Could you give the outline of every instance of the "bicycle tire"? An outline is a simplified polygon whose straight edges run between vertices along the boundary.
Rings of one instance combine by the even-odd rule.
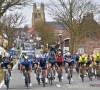
[[[42,83],[43,81],[43,85],[45,88],[45,78],[43,77]]]
[[[62,82],[61,75],[61,74],[58,75],[59,81],[60,82]]]
[[[25,77],[25,84],[28,90],[29,85],[28,87],[28,76],[26,72]]]
[[[10,79],[9,74],[6,74],[6,84],[8,90],[9,88],[9,81]]]
[[[9,85],[8,74],[6,78],[6,83],[7,89],[9,89]]]
[[[92,81],[92,77],[90,71],[88,71],[88,76],[90,81]]]
[[[68,75],[68,80],[70,85],[71,78],[70,75]]]
[[[84,82],[84,70],[82,66],[82,72],[81,79],[82,77],[82,82]]]
[[[51,80],[51,84],[52,86],[53,75],[52,74],[52,70],[51,73],[51,77],[50,82]]]
[[[37,72],[37,77],[38,85],[40,85],[40,83],[39,72]]]

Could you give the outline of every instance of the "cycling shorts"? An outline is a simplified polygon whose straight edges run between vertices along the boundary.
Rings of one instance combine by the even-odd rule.
[[[40,64],[39,66],[43,69],[41,70],[46,70],[47,68],[47,66],[43,66]]]
[[[92,61],[88,61],[86,64],[86,65],[88,68],[91,64],[92,66]]]
[[[95,61],[98,66],[100,63],[100,61]]]
[[[63,66],[63,62],[57,62],[58,67],[62,67]]]
[[[56,65],[56,63],[50,63],[48,64],[52,67],[55,67]]]
[[[69,67],[73,67],[74,62],[73,61],[69,62],[66,61],[65,64],[68,64]]]
[[[25,66],[26,71],[27,70],[30,70],[30,66],[28,65],[23,65],[21,66]]]
[[[87,63],[83,62],[79,62],[79,67],[85,65]]]

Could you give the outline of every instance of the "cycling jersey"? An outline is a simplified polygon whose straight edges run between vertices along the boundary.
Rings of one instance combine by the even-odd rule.
[[[62,63],[64,60],[63,56],[58,56],[57,55],[56,60],[58,63]]]
[[[81,57],[80,56],[78,63],[79,61],[79,66],[81,66],[86,65],[87,61],[87,57],[84,58],[84,59]]]
[[[81,56],[79,59],[79,62],[85,62],[86,64],[87,60],[87,57],[84,58],[84,60]]]
[[[48,62],[51,63],[55,63],[56,61],[56,57],[54,56],[52,56],[48,58]]]
[[[47,69],[47,65],[48,61],[45,57],[43,61],[42,58],[39,58],[38,60],[38,64],[41,68],[42,66],[42,69]]]
[[[95,54],[94,59],[94,61],[100,61],[100,54],[98,58]]]
[[[28,58],[28,61],[23,60],[20,62],[20,66],[25,66],[26,70],[30,70],[30,68],[32,65],[30,60]]]
[[[11,59],[7,60],[6,58],[3,58],[2,64],[2,68],[5,69],[7,69],[7,65],[11,64]]]

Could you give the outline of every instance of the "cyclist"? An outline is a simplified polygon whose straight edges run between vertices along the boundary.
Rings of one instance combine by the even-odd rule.
[[[44,71],[45,75],[45,82],[48,83],[47,74],[48,62],[47,58],[46,58],[43,56],[39,58],[38,61],[38,69],[40,74],[39,78],[43,77],[42,76],[42,69]]]
[[[63,52],[60,47],[59,47],[57,51],[59,53],[60,51],[63,56]]]
[[[28,71],[29,81],[29,85],[32,86],[31,79],[30,70],[31,72],[32,68],[31,62],[26,55],[25,57],[24,55],[24,59],[21,61],[20,66],[24,73],[26,68],[27,73]]]
[[[68,71],[68,67],[70,67],[71,77],[71,81],[73,81],[72,77],[73,75],[73,67],[74,61],[71,56],[70,52],[67,52],[66,56],[67,55],[65,59],[65,64],[66,76],[68,76],[67,69]]]
[[[58,74],[62,73],[61,74],[63,73],[63,68],[62,70],[64,59],[61,52],[58,52],[58,55],[56,56],[56,60],[58,68]],[[62,74],[61,79],[64,79]]]
[[[96,70],[98,69],[100,69],[100,54],[98,53],[96,54],[95,54],[94,58],[94,62],[97,67]],[[97,72],[98,71],[96,71],[96,72]]]
[[[55,67],[56,61],[56,56],[54,52],[51,52],[49,57],[48,58],[48,64],[49,62],[48,69],[48,73],[49,73],[52,66],[54,73],[54,79],[55,77],[56,71]],[[55,80],[56,82],[56,79]]]
[[[51,46],[50,48],[50,52],[52,52],[52,51],[56,53],[55,46]]]
[[[74,57],[74,62],[76,65],[76,70],[79,74],[79,63],[78,63],[80,56],[77,52]]]
[[[92,74],[92,59],[90,55],[88,55],[87,58],[86,68],[87,67],[91,68],[90,69],[90,73]]]
[[[11,54],[7,53],[5,54],[5,58],[3,58],[2,63],[3,61],[3,65],[4,75],[4,82],[5,82],[4,86],[6,86],[6,71],[5,71],[7,68],[10,74],[10,80],[12,78],[11,73],[11,62],[10,55]]]
[[[82,70],[82,66],[84,66],[84,76],[86,76],[86,67],[87,59],[83,54],[81,57],[80,55],[79,62],[79,78],[80,78]]]

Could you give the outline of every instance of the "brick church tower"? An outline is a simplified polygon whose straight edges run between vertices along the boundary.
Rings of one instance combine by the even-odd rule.
[[[35,2],[33,5],[33,7],[32,20],[32,26],[35,26],[36,22],[40,20],[44,22],[45,22],[45,17],[44,8],[44,4],[42,2],[39,9],[36,4]]]

